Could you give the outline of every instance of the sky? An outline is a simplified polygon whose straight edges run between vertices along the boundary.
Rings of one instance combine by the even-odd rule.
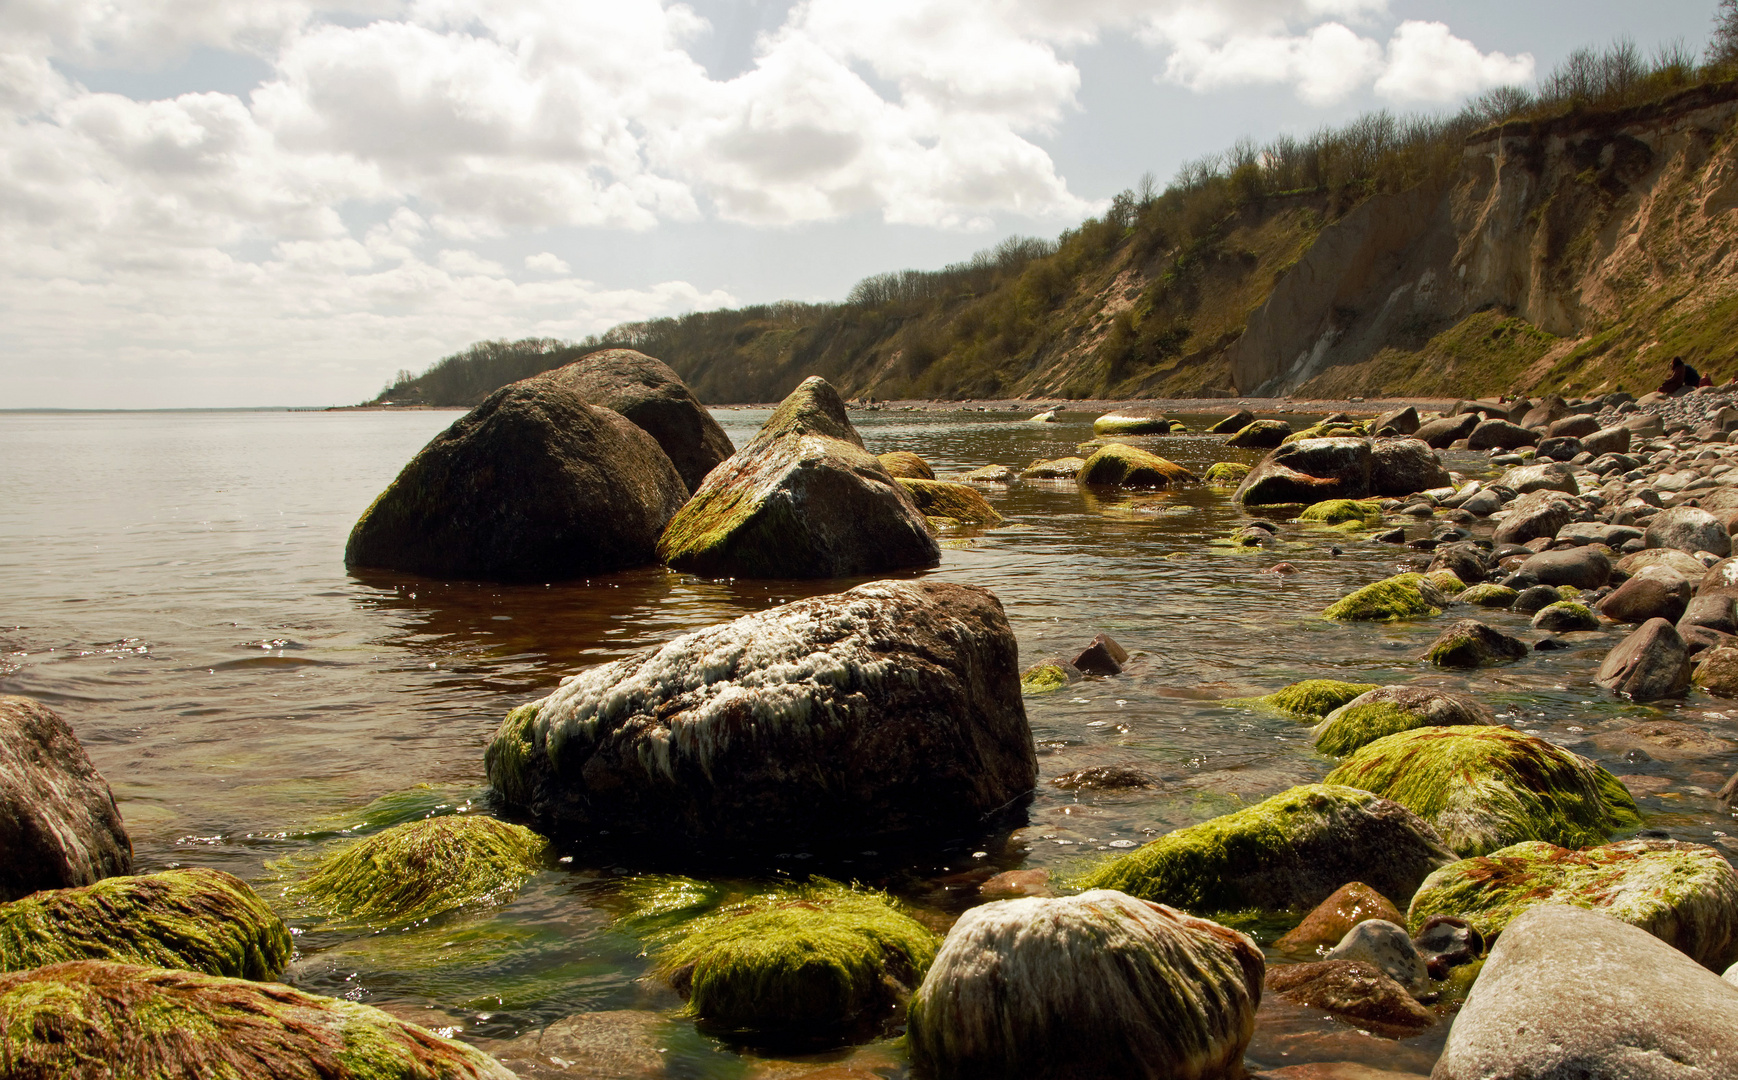
[[[1183,162],[1223,150],[1240,138],[1308,132],[1373,109],[1439,113],[1496,84],[1530,85],[1575,48],[1630,37],[1646,51],[1674,41],[1704,47],[1716,0],[762,0],[348,0],[0,0],[0,409],[347,405],[374,396],[401,368],[416,371],[476,340],[533,336],[576,339],[630,320],[782,299],[837,301],[867,274],[956,262],[1013,234],[1055,237],[1152,172],[1163,185]]]

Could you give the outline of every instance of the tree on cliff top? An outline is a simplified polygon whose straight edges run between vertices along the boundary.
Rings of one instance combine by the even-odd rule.
[[[1714,21],[1715,27],[1708,50],[1710,64],[1724,67],[1738,65],[1738,0],[1720,0],[1717,6]]]

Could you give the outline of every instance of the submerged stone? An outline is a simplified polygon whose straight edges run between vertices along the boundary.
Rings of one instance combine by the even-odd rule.
[[[1085,460],[1076,456],[1035,462],[1020,474],[1023,479],[1044,480],[1072,480],[1076,478],[1081,468],[1085,464]]]
[[[1299,786],[1246,809],[1172,832],[1088,872],[1079,884],[1084,888],[1113,888],[1137,897],[1204,913],[1256,910],[1307,910],[1322,902],[1348,881],[1364,881],[1385,895],[1408,897],[1431,871],[1453,861],[1453,855],[1430,826],[1398,804],[1365,791],[1334,785]]]
[[[1290,953],[1319,952],[1335,947],[1357,924],[1374,919],[1403,924],[1404,917],[1392,902],[1370,886],[1356,881],[1342,886],[1314,909],[1294,928],[1273,944],[1276,949]]]
[[[1488,940],[1495,939],[1519,915],[1542,904],[1568,904],[1604,913],[1649,932],[1710,969],[1720,971],[1738,959],[1738,875],[1714,848],[1669,840],[1640,838],[1574,851],[1543,842],[1524,842],[1444,867],[1429,876],[1412,899],[1407,921],[1418,930],[1433,916],[1450,915],[1465,919]]]
[[[1076,477],[1077,483],[1083,487],[1128,488],[1167,488],[1189,483],[1198,483],[1200,478],[1189,470],[1157,455],[1131,446],[1113,443],[1102,447],[1085,460]]]
[[[1450,602],[1422,574],[1405,573],[1367,585],[1349,594],[1323,611],[1322,618],[1346,621],[1389,621],[1432,617],[1441,614],[1441,609]]]
[[[1312,679],[1291,684],[1272,694],[1251,701],[1290,715],[1312,718],[1323,717],[1351,701],[1378,688],[1377,684],[1363,684],[1324,679]]]
[[[100,960],[258,980],[276,980],[290,959],[292,939],[283,921],[245,882],[220,871],[196,868],[172,870],[150,875],[113,877],[89,886],[42,891],[0,906],[0,971],[16,971],[76,960]]]
[[[1237,1080],[1243,1076],[1242,1054],[1252,1035],[1265,964],[1253,941],[1232,929],[1115,892],[1095,890],[1071,898],[1006,900],[971,908],[954,925],[910,1006],[908,1036],[913,1063],[926,1075],[942,1077],[1123,1077],[1148,1079]]]
[[[946,520],[963,524],[994,525],[1003,521],[1002,517],[978,491],[966,484],[943,481],[901,478],[897,481],[908,493],[926,518]]]
[[[1526,643],[1473,619],[1463,619],[1456,622],[1443,632],[1424,654],[1424,658],[1435,667],[1469,669],[1512,662],[1526,657],[1530,651]]]
[[[1452,849],[1464,856],[1485,854],[1524,840],[1541,840],[1577,848],[1605,842],[1612,832],[1640,827],[1640,816],[1632,797],[1617,779],[1593,762],[1544,740],[1506,727],[1455,726],[1422,728],[1390,735],[1362,747],[1328,776],[1327,783],[1348,785],[1376,793],[1404,805],[1431,824]]]
[[[1265,988],[1283,999],[1302,1006],[1319,1009],[1352,1023],[1356,1028],[1387,1038],[1401,1039],[1416,1035],[1436,1025],[1437,1017],[1416,1001],[1403,985],[1371,963],[1362,960],[1334,959],[1279,967],[1267,972]]]
[[[50,708],[26,697],[0,695],[0,901],[15,899],[39,890],[83,885],[132,870],[132,848],[108,784],[92,764],[69,725]]]
[[[1393,686],[1374,688],[1331,712],[1314,730],[1316,748],[1320,753],[1342,757],[1376,740],[1398,732],[1424,727],[1467,725],[1495,725],[1496,721],[1490,710],[1468,696],[1425,687]]]
[[[935,581],[883,581],[838,594],[796,601],[681,637],[569,677],[552,695],[510,712],[487,749],[487,775],[507,805],[564,834],[586,836],[607,828],[613,842],[735,851],[788,850],[791,843],[845,844],[872,837],[933,836],[948,828],[970,827],[1034,789],[1037,770],[1032,737],[1022,705],[1016,642],[998,601],[987,590]]]
[[[1586,605],[1572,601],[1559,601],[1546,606],[1535,613],[1531,624],[1533,628],[1549,632],[1566,632],[1596,630],[1600,627],[1599,619]]]
[[[1083,673],[1065,661],[1052,661],[1035,665],[1021,674],[1020,681],[1022,693],[1039,694],[1052,692],[1063,688],[1083,678]]]

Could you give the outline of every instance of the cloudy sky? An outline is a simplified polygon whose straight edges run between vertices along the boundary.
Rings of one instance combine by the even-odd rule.
[[[1629,35],[1646,49],[1679,38],[1700,50],[1715,0],[702,0],[355,0],[332,7],[310,0],[2,0],[0,29],[0,407],[156,407],[350,403],[373,395],[398,368],[416,369],[477,339],[530,335],[576,338],[626,320],[784,298],[838,300],[858,278],[881,270],[945,265],[1014,233],[1054,236],[1150,170],[1164,181],[1184,161],[1251,137],[1306,131],[1373,109],[1443,111],[1492,84],[1529,83],[1576,47]]]

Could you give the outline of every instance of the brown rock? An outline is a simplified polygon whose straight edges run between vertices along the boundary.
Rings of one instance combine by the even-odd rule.
[[[1374,1034],[1397,1039],[1413,1036],[1435,1025],[1437,1017],[1411,997],[1402,985],[1372,964],[1362,961],[1332,960],[1274,968],[1267,973],[1264,988],[1293,1003],[1321,1009]]]
[[[1696,668],[1693,679],[1695,685],[1710,693],[1729,698],[1738,698],[1738,647],[1724,645],[1708,650]]]
[[[1050,876],[1048,871],[1041,869],[1029,869],[998,873],[979,886],[979,896],[986,900],[999,900],[1023,897],[1046,897],[1054,895],[1048,884]]]
[[[1657,618],[1644,623],[1608,654],[1594,678],[1596,684],[1637,701],[1650,701],[1680,695],[1690,682],[1689,654],[1685,642],[1671,622]]]
[[[1094,638],[1092,643],[1072,660],[1073,667],[1086,674],[1110,676],[1121,673],[1128,659],[1128,653],[1121,645],[1107,635],[1101,633]]]
[[[89,760],[69,725],[48,707],[26,697],[0,696],[0,901],[10,901],[39,890],[87,885],[107,877],[131,873],[132,849],[108,785]]]
[[[578,1013],[505,1042],[482,1046],[522,1080],[542,1080],[559,1077],[565,1080],[625,1080],[666,1076],[669,1043],[680,1034],[677,1026],[656,1012],[637,1010],[610,1010]]]
[[[896,478],[923,480],[936,480],[935,473],[926,461],[917,454],[907,451],[895,451],[879,455],[878,459],[889,474]]]
[[[1373,888],[1360,882],[1352,882],[1343,886],[1309,913],[1299,925],[1275,943],[1275,948],[1292,953],[1302,953],[1329,949],[1338,944],[1353,927],[1362,922],[1377,919],[1405,925],[1404,917],[1394,905]]]

